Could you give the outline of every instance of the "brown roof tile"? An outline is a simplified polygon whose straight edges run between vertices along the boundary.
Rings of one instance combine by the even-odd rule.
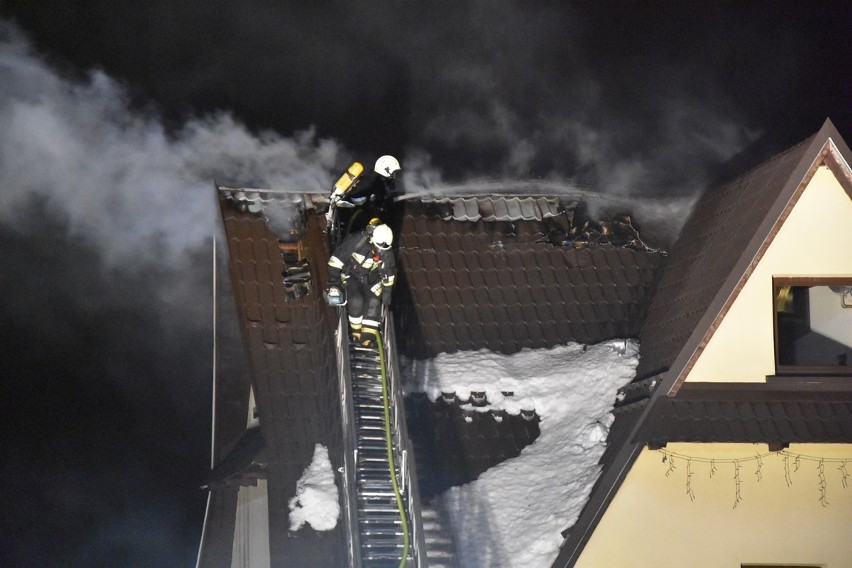
[[[754,235],[775,203],[780,188],[799,164],[812,139],[808,139],[744,175],[703,195],[694,208],[673,251],[650,306],[648,316],[640,335],[643,352],[638,371],[639,376],[654,373],[671,365],[679,350],[677,346],[683,344],[693,331],[748,247]],[[683,310],[687,306],[697,306],[701,309]],[[679,314],[689,316],[684,318],[674,317]]]
[[[772,399],[779,398],[756,387],[753,391],[738,391],[738,395],[729,395],[721,400],[696,400],[692,398],[665,397],[658,400],[653,409],[651,418],[645,422],[634,441],[659,445],[669,442],[720,442],[785,444],[794,443],[848,443],[852,432],[852,400],[837,400],[813,399],[801,394],[794,400]],[[839,396],[848,399],[848,393]],[[787,393],[787,397],[795,396]]]
[[[475,479],[484,471],[508,458],[516,456],[539,435],[538,419],[528,420],[501,412],[480,412],[461,407],[458,400],[448,404],[442,399],[432,403],[423,395],[406,397],[406,412],[409,431],[418,456],[417,466],[421,481],[421,495],[428,498],[454,485],[459,485]]]
[[[460,350],[457,338],[464,337],[465,348],[488,348],[504,352],[513,352],[524,347],[544,347],[571,341],[594,342],[609,338],[614,334],[637,335],[645,300],[662,257],[659,253],[617,248],[610,245],[578,250],[535,241],[543,235],[542,206],[527,208],[523,199],[490,197],[464,200],[467,216],[475,203],[483,215],[479,222],[455,220],[432,201],[407,200],[400,236],[398,259],[409,289],[410,303],[404,306],[395,305],[395,310],[409,310],[413,317],[400,318],[423,325],[468,325],[466,332],[453,334],[422,330],[413,336],[425,338],[425,344],[402,346],[409,355],[432,356],[440,352]],[[456,312],[468,313],[465,304],[477,302],[479,318],[458,320]],[[493,322],[506,328],[492,333],[478,322]],[[487,222],[483,219],[507,219],[520,214],[524,220]],[[540,305],[550,306],[545,314],[537,310]],[[424,313],[431,307],[435,309],[434,318]],[[631,283],[625,276],[627,268],[632,271]]]
[[[287,530],[288,500],[302,472],[312,459],[315,443],[321,443],[327,447],[334,466],[338,466],[342,450],[333,345],[333,314],[322,299],[328,250],[313,209],[307,213],[304,241],[311,281],[299,297],[287,293],[282,274],[286,267],[277,236],[267,225],[262,216],[238,210],[225,195],[220,194],[220,205],[228,244],[230,273],[238,319],[241,325],[264,439],[271,451],[268,473],[270,530],[284,536]],[[343,556],[335,556],[344,551],[342,529],[338,529],[327,534],[298,539],[281,539],[271,552],[276,561],[284,557],[303,566],[339,564]],[[328,551],[320,557],[315,554],[317,545]]]

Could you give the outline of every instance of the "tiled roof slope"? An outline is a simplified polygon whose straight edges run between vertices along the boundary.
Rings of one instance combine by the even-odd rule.
[[[457,399],[438,398],[435,402],[430,401],[423,392],[406,397],[406,417],[415,451],[421,497],[427,500],[453,486],[458,486],[473,480],[486,470],[510,458],[518,456],[523,448],[532,443],[540,435],[539,418],[535,413],[511,415],[503,411],[479,412],[468,404],[463,407]]]
[[[572,341],[592,344],[609,338],[637,336],[648,294],[663,257],[660,252],[604,244],[580,249],[548,243],[545,235],[555,229],[565,231],[571,224],[569,213],[535,218],[535,213],[524,216],[525,207],[515,207],[523,215],[515,221],[503,220],[517,198],[491,197],[460,201],[408,201],[405,205],[397,253],[401,282],[394,307],[400,329],[400,349],[409,356],[425,358],[441,353],[484,348],[507,354],[526,348],[545,348]],[[495,221],[486,221],[486,216],[472,212],[477,202],[479,211],[504,211],[503,215],[490,215]],[[478,221],[457,220],[463,211],[467,218],[481,217]]]
[[[495,195],[487,197],[447,197],[421,200],[425,204],[431,203],[447,206],[441,216],[445,219],[452,219],[460,221],[508,221],[556,219],[563,215],[565,211],[565,206],[559,198],[553,197],[510,196],[503,199]]]
[[[642,354],[637,371],[638,379],[668,369],[686,341],[708,309],[737,263],[741,262],[750,242],[776,200],[780,187],[788,180],[810,144],[812,137],[729,183],[705,193],[696,205],[680,236],[658,286],[640,335]]]
[[[320,296],[326,277],[325,269],[328,253],[314,209],[307,210],[306,228],[301,243],[310,267],[311,292],[295,297],[287,292],[282,277],[285,268],[278,236],[270,229],[262,215],[240,210],[228,198],[220,197],[220,203],[228,244],[230,275],[250,368],[262,432],[268,451],[267,483],[272,566],[343,566],[345,556],[345,539],[340,523],[334,531],[317,532],[306,526],[296,533],[289,533],[289,501],[304,470],[312,461],[315,443],[327,446],[333,467],[339,468],[342,446],[333,336],[333,314]]]
[[[216,281],[217,292],[216,301],[216,339],[217,349],[215,394],[216,406],[215,413],[216,417],[214,451],[214,463],[218,465],[227,455],[244,433],[246,426],[250,392],[250,373],[241,335],[241,331],[227,268],[221,269],[217,268]]]

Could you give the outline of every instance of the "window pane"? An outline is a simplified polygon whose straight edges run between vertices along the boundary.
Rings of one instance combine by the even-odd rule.
[[[784,366],[827,367],[849,367],[852,363],[852,287],[823,285],[803,286],[776,286],[776,303],[778,346],[778,364]]]

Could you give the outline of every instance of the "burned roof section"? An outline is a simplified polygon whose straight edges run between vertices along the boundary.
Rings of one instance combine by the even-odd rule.
[[[445,220],[468,221],[475,222],[480,220],[489,221],[517,221],[524,220],[528,221],[558,218],[564,215],[570,223],[573,211],[576,206],[576,201],[556,197],[514,196],[506,197],[484,196],[482,197],[454,197],[428,198],[420,201],[425,205],[435,204],[444,212],[442,216]]]
[[[665,253],[643,245],[628,216],[601,222],[576,223],[578,203],[557,198],[490,196],[405,201],[397,255],[404,284],[397,292],[395,311],[404,343],[399,347],[408,355],[423,359],[444,352],[485,348],[502,353],[513,353],[525,348],[545,348],[569,342],[593,343],[612,338],[638,336],[646,302]]]

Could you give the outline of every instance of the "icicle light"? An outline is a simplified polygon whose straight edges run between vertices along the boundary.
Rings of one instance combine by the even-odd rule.
[[[836,468],[840,474],[840,482],[843,489],[848,488],[850,475],[847,469],[849,458],[829,458],[795,453],[788,450],[755,454],[749,457],[723,459],[692,456],[664,449],[657,450],[662,454],[662,463],[666,465],[665,477],[672,477],[677,469],[675,458],[686,461],[686,495],[694,502],[696,497],[692,483],[692,476],[694,475],[693,462],[708,464],[709,477],[713,478],[719,466],[730,463],[733,468],[734,494],[734,509],[742,500],[742,482],[740,468],[747,463],[754,461],[756,466],[754,473],[759,483],[763,478],[764,460],[769,457],[777,457],[781,459],[785,483],[789,487],[793,485],[793,476],[798,471],[802,461],[810,461],[816,463],[817,483],[820,504],[825,507],[829,505],[828,496],[828,479],[826,468],[828,464],[838,464]]]

